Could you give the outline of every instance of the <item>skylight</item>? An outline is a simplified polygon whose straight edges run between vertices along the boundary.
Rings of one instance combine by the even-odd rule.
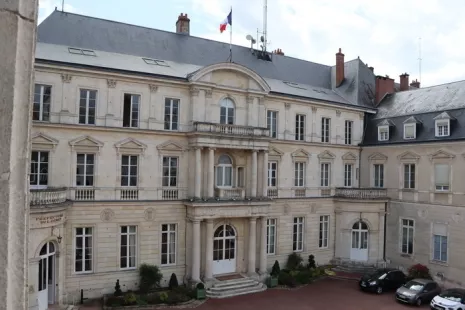
[[[89,56],[97,56],[95,52],[92,50],[76,48],[69,47],[68,49],[69,53],[73,54]]]
[[[305,90],[307,89],[301,86],[297,83],[292,82],[288,81],[283,81],[283,83],[291,87],[292,87],[296,88]]]
[[[147,58],[143,58],[144,62],[150,65],[155,65],[169,67],[169,66],[165,61],[161,60]]]

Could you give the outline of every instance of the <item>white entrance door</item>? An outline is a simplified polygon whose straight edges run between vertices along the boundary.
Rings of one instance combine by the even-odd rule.
[[[55,246],[51,241],[43,246],[40,252],[39,271],[39,279],[38,296],[39,310],[44,310],[48,309],[48,304],[54,304],[55,300],[55,286],[56,282],[55,277]]]
[[[215,231],[213,241],[213,274],[216,275],[221,274],[232,273],[236,271],[236,234],[234,229],[229,225],[224,224],[218,227]]]
[[[353,225],[352,230],[352,234],[351,251],[350,256],[351,260],[358,261],[368,261],[368,235],[369,237],[368,226],[363,221],[359,221]]]

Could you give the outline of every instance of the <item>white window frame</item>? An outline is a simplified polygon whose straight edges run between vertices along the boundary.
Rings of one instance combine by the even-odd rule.
[[[449,192],[451,189],[451,165],[446,163],[437,163],[433,165],[434,171],[434,181],[435,191],[440,192]],[[439,166],[437,165],[443,166],[447,166],[448,168],[448,184],[446,184],[438,185],[437,181],[436,180],[436,166]]]
[[[378,141],[388,141],[389,139],[389,126],[387,125],[383,125],[385,126],[378,126]],[[384,134],[386,135],[383,135]]]
[[[137,262],[138,256],[138,229],[137,225],[122,225],[120,226],[119,227],[119,269],[122,270],[129,270],[136,269],[138,264]],[[126,251],[126,267],[121,267],[121,263],[122,255],[121,257],[122,241],[122,236],[126,236],[127,240]],[[135,236],[135,243],[134,248],[135,246],[134,257],[134,266],[130,266],[130,258],[131,258],[129,249],[130,245],[130,236]],[[127,228],[127,232],[123,234],[122,230],[123,226]],[[130,228],[134,226],[135,230],[136,231],[132,232],[131,233]]]
[[[304,248],[304,225],[305,221],[304,217],[294,217],[293,220],[292,243],[293,241],[293,252],[302,252]],[[295,234],[294,231],[296,227],[297,232]]]
[[[400,232],[399,237],[400,235],[399,245],[400,249],[399,249],[401,254],[408,255],[412,255],[414,254],[415,246],[414,244],[415,240],[415,220],[407,218],[400,218]],[[404,238],[404,228],[407,229],[407,251],[404,251],[403,246],[405,245],[403,244]],[[409,237],[411,237],[412,243],[411,249],[411,253],[409,253]],[[410,225],[410,221],[411,223],[413,225]]]
[[[164,130],[173,131],[177,131],[179,130],[180,118],[181,113],[180,112],[180,99],[174,98],[165,98],[164,108],[163,112],[164,118],[163,120],[164,124]],[[177,104],[177,120],[175,123],[173,120],[173,112],[175,104]],[[165,119],[167,115],[165,113],[166,108],[168,104],[169,101],[170,114],[169,112],[169,119],[168,123],[167,123]],[[166,128],[167,126],[166,125],[168,124],[168,128]]]
[[[50,183],[51,157],[51,152],[49,151],[33,150],[31,152],[31,159],[32,157],[32,153],[36,152],[37,154],[38,152],[38,162],[36,162],[38,170],[37,176],[37,180],[36,184],[31,184],[29,180],[30,188],[33,189],[40,189],[47,188],[49,183]],[[41,165],[41,163],[46,163],[40,161],[40,154],[43,153],[48,153],[47,170],[47,174],[46,172],[47,178],[47,184],[38,184],[40,179],[40,175],[45,175],[45,173],[41,173],[40,169]],[[32,172],[31,166],[32,164],[32,159],[29,168],[29,179]]]
[[[331,119],[327,117],[322,117],[321,122],[321,142],[324,143],[328,143],[330,142],[331,130]]]
[[[176,223],[163,223],[165,224],[161,224],[161,233],[162,235],[160,241],[160,265],[165,266],[169,266],[176,265],[177,261],[177,257],[178,235],[178,224]],[[169,262],[169,258],[172,253],[171,253],[169,245],[170,245],[171,241],[171,236],[174,231],[174,262]],[[163,263],[163,242],[162,244],[163,236],[165,233],[167,236],[167,241],[166,245],[167,252],[165,253],[166,255],[166,263]],[[164,226],[166,226],[167,230],[164,230]],[[171,229],[174,224],[174,230]]]
[[[345,163],[344,166],[344,187],[353,187],[354,175],[354,166],[353,164]]]
[[[33,119],[34,121],[38,121],[49,122],[50,120],[51,107],[52,99],[52,87],[51,85],[39,84],[35,84],[34,87],[33,109],[34,111],[34,105],[36,104],[35,99],[34,101],[36,92],[35,91],[36,87],[40,87],[40,97],[39,102],[37,102],[39,105],[39,119]],[[44,121],[44,100],[45,88],[50,88],[50,102],[45,105],[49,105],[49,108],[46,121],[45,119]]]
[[[320,215],[319,220],[319,241],[318,245],[319,249],[324,249],[329,247],[330,229],[330,215]]]
[[[216,167],[215,168],[215,187],[220,188],[232,188],[234,179],[233,173],[234,169],[234,163],[230,155],[225,154],[221,154],[218,158],[218,163]],[[227,156],[232,164],[220,164],[219,161],[222,156]],[[230,185],[225,185],[225,183],[227,183],[226,173],[225,173],[227,168],[230,168],[231,173],[230,174],[231,179],[230,180]],[[221,183],[222,184],[218,185],[219,180],[218,179],[218,169],[222,169],[222,178]]]
[[[346,145],[352,145],[353,139],[353,121],[349,120],[346,120],[345,123],[345,140],[344,140]]]
[[[373,187],[378,188],[384,188],[385,186],[385,179],[384,166],[386,166],[382,163],[378,163],[380,164],[373,164]],[[377,170],[379,170],[378,173],[379,179],[377,183],[376,174]],[[377,169],[377,167],[380,167],[380,169]],[[382,174],[382,179],[381,177]]]
[[[306,123],[306,115],[304,114],[296,114],[295,121],[295,140],[298,141],[305,141]]]
[[[327,162],[323,162],[321,163],[320,164],[320,187],[330,187],[331,183],[331,163]]]
[[[270,133],[270,137],[274,138],[278,138],[278,111],[272,110],[267,110],[267,128],[269,129]],[[274,121],[274,126],[273,123],[273,119]]]
[[[438,137],[446,137],[450,136],[450,120],[448,119],[437,119],[439,120],[435,120],[435,136]]]
[[[179,183],[179,157],[177,156],[163,156],[162,159],[162,187],[174,187],[174,188],[178,187]],[[173,167],[171,164],[171,159],[176,159],[176,175],[171,175],[171,171]],[[164,164],[165,158],[168,159],[168,166],[166,166],[168,169],[168,176],[165,176],[164,173],[165,166]],[[176,180],[176,185],[172,186],[170,185],[171,183],[171,179],[173,178],[177,179]],[[164,185],[165,179],[168,179],[168,185]]]
[[[408,124],[404,124],[404,139],[407,140],[411,140],[416,138],[416,124],[414,123],[406,123]],[[407,136],[407,128],[409,127],[413,127],[413,136]]]
[[[277,237],[277,219],[275,218],[268,218],[266,222],[266,239],[267,237],[266,246],[266,251],[267,255],[276,255]],[[273,226],[274,230],[273,228],[273,234],[270,234],[271,229]],[[270,249],[272,248],[273,250]]]
[[[274,188],[278,187],[278,162],[276,161],[269,161],[268,164],[268,179],[267,184],[268,182],[268,187]],[[274,181],[275,185],[272,185],[272,181],[274,179]],[[273,171],[274,173],[274,177],[273,176]]]
[[[449,250],[448,252],[449,246],[449,242],[447,233],[446,235],[434,234],[433,232],[432,239],[432,260],[436,262],[447,263],[449,258]],[[439,259],[435,258],[435,241],[436,237],[440,237],[441,240],[440,245],[439,251],[440,253],[440,257]],[[442,247],[442,239],[445,238],[446,244],[446,259],[443,258],[441,253]]]
[[[139,155],[127,154],[122,154],[121,157],[121,173],[120,186],[125,188],[128,187],[135,188],[139,186],[139,172],[140,160]],[[128,184],[122,185],[123,175],[122,166],[123,168],[123,160],[122,160],[126,155],[128,158],[128,173],[129,174],[125,175],[128,179]],[[136,167],[137,171],[136,178],[136,185],[130,185],[130,182],[132,167]],[[131,162],[131,158],[136,156],[137,160],[137,165],[132,165]]]
[[[93,234],[95,229],[91,226],[74,226],[73,229],[73,269],[74,273],[78,274],[82,274],[93,273],[94,253],[94,238]],[[82,239],[82,258],[83,256],[82,263],[82,270],[80,271],[76,270],[76,255],[77,245],[76,240],[78,236]],[[91,237],[90,247],[91,249],[90,270],[85,270],[85,256],[86,240],[85,242],[86,237]],[[77,229],[83,229],[83,234],[79,235],[77,233]],[[87,228],[91,229],[91,233],[87,235],[86,230]]]
[[[96,154],[94,153],[90,153],[78,152],[80,153],[76,153],[76,167],[75,182],[75,186],[78,187],[94,187],[95,185],[95,178],[96,172],[95,174],[96,165],[95,160],[96,162]],[[77,168],[78,164],[78,160],[79,155],[84,155],[84,163],[83,165],[84,171],[82,175],[85,182],[88,175],[87,172],[87,167],[89,166],[93,166],[93,171],[92,178],[93,180],[92,185],[78,185],[77,183],[78,173],[77,175],[78,170]],[[93,155],[93,159],[92,164],[88,164],[87,161],[89,155]]]
[[[229,125],[233,125],[235,122],[236,113],[234,101],[231,98],[227,97],[221,100],[220,105],[220,124]],[[224,114],[224,123],[221,119]],[[231,123],[229,122],[231,117],[232,115],[232,121]]]
[[[403,166],[403,189],[415,189],[416,187],[416,164],[414,163],[404,163]],[[413,176],[412,173],[412,166],[413,168]],[[412,185],[413,182],[413,187]]]
[[[141,99],[141,95],[132,93],[124,93],[123,96],[123,126],[126,128],[139,128],[140,124],[140,117]],[[131,96],[130,97],[130,105],[129,126],[124,126],[124,97],[127,95]],[[137,117],[135,120],[133,117],[133,109],[135,104],[134,102],[134,98],[136,97],[138,98],[137,103]],[[136,122],[136,126],[133,125],[134,120]]]
[[[305,187],[306,171],[306,162],[299,161],[295,161],[297,162],[294,162],[294,187]],[[297,177],[296,179],[296,175],[297,173]]]
[[[79,90],[79,95],[78,116],[78,123],[82,125],[96,125],[97,112],[98,100],[98,91],[93,89],[89,89],[81,88]],[[81,99],[81,91],[85,91],[86,92],[86,96],[85,117],[85,122],[83,123],[80,122],[81,114],[80,115]],[[94,113],[93,117],[94,119],[93,123],[89,123],[90,107],[90,94],[91,92],[95,92],[95,104]]]

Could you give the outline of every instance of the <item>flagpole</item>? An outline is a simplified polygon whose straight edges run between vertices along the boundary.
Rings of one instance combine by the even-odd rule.
[[[230,55],[229,59],[230,57],[230,62],[232,62],[232,5],[231,8],[231,12],[230,10],[231,17],[230,32]]]

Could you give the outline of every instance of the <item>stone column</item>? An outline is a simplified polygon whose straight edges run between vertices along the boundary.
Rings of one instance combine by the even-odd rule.
[[[202,148],[198,147],[196,148],[195,149],[195,192],[194,196],[197,198],[201,198],[201,177],[202,173],[201,164],[201,154]]]
[[[263,179],[262,184],[263,186],[262,191],[263,189],[262,195],[263,197],[267,197],[268,183],[268,151],[264,151],[263,154]]]
[[[193,227],[192,246],[192,268],[191,277],[193,282],[200,282],[200,261],[201,257],[200,252],[200,220],[193,220],[192,223]]]
[[[38,279],[39,269],[39,264],[40,258],[36,257],[37,258],[33,258],[29,259],[28,278],[28,287],[29,295],[28,293],[29,304],[29,308],[30,310],[35,309],[33,310],[38,309],[39,305],[38,304],[38,293],[39,283]]]
[[[28,263],[27,259],[29,214],[29,204],[28,197],[29,193],[28,176],[30,149],[29,139],[30,135],[33,81],[38,0],[10,0],[0,2],[0,69],[0,122],[1,126],[0,135],[0,222],[0,269],[3,273],[0,277],[0,310],[9,309],[22,310],[28,307],[27,285]]]
[[[252,161],[251,180],[251,197],[256,197],[257,195],[257,152],[258,151],[254,150],[252,152]]]
[[[210,197],[214,197],[214,151],[215,149],[213,148],[209,148],[208,170],[208,195],[206,196]]]
[[[248,251],[248,275],[251,276],[255,275],[256,261],[256,219],[255,217],[251,217],[250,219],[249,217],[249,241],[248,246],[249,244]]]
[[[262,275],[266,273],[267,271],[267,255],[266,251],[267,237],[267,218],[262,216],[261,221],[261,225],[260,244],[259,273]]]
[[[213,221],[212,219],[208,219],[207,221],[206,219],[206,242],[205,247],[206,251],[205,256],[206,260],[205,269],[205,280],[212,279],[213,277],[212,266],[213,268]]]

